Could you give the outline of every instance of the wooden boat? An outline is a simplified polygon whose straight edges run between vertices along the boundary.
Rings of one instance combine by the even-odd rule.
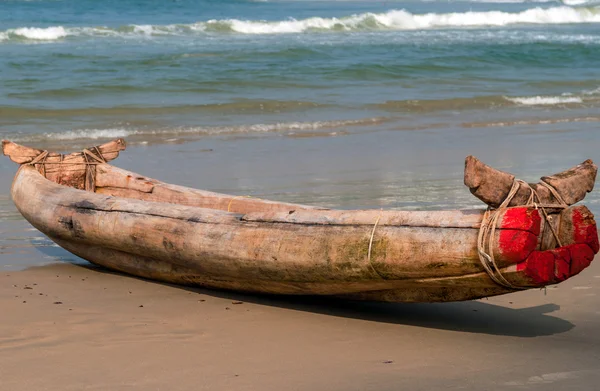
[[[540,183],[527,185],[510,174],[490,168],[473,157],[466,158],[465,183],[474,195],[490,206],[492,210],[422,211],[336,210],[220,194],[168,184],[117,168],[107,163],[125,149],[125,141],[120,139],[77,153],[62,155],[3,141],[3,152],[21,166],[15,176],[11,191],[14,202],[24,218],[63,248],[95,264],[137,276],[165,282],[260,293],[300,295],[333,295],[347,298],[396,302],[425,302],[467,300],[558,283],[580,272],[590,264],[599,247],[594,217],[585,206],[570,206],[584,198],[594,185],[597,168],[590,160],[562,173],[542,178]]]

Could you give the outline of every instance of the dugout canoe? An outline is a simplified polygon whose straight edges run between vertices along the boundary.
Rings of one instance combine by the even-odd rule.
[[[20,166],[14,178],[11,193],[14,203],[25,219],[63,248],[97,265],[136,276],[165,282],[258,293],[301,295],[331,295],[355,299],[397,302],[433,302],[467,300],[558,283],[579,273],[590,264],[600,248],[593,214],[584,206],[575,204],[593,189],[597,168],[590,159],[562,173],[542,178],[537,185],[517,181],[513,175],[492,168],[469,156],[465,165],[465,183],[473,194],[492,208],[493,220],[483,210],[423,211],[337,210],[221,194],[164,183],[108,164],[125,148],[125,140],[119,139],[103,145],[64,155],[3,141],[3,153]],[[490,264],[483,254],[493,256],[493,271],[489,272]],[[489,238],[482,241],[482,226],[486,227]]]

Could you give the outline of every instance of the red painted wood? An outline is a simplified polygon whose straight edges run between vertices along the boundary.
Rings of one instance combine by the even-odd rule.
[[[513,207],[515,208],[510,208],[505,211],[500,224],[499,227],[503,229],[510,229],[526,231],[530,232],[534,235],[538,236],[540,232],[541,222],[539,211],[535,209],[526,207]]]
[[[599,252],[600,246],[598,238],[598,234],[593,214],[585,207],[574,208],[572,212],[572,219],[574,235],[573,240],[574,238],[575,243],[588,244],[595,254]]]
[[[522,271],[528,276],[535,285],[544,286],[554,282],[555,268],[555,254],[551,251],[533,251],[525,261],[517,265],[517,270]]]
[[[498,256],[506,262],[513,263],[518,263],[524,261],[536,248],[538,240],[538,236],[526,231],[507,229],[502,229],[499,234],[498,245]]]
[[[594,250],[587,245],[583,244],[571,244],[573,245],[566,246],[570,252],[571,258],[571,266],[570,273],[569,277],[573,276],[579,273],[584,269],[590,265],[593,259],[595,254]]]
[[[571,276],[571,270],[572,266],[571,261],[571,253],[568,248],[569,246],[558,248],[553,250],[549,250],[555,255],[555,266],[554,275],[557,282],[563,281]]]

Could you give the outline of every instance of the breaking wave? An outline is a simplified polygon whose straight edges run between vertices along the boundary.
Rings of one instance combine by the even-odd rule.
[[[301,20],[294,20],[271,22],[262,22],[234,20],[212,21],[205,22],[203,28],[208,31],[228,31],[249,34],[299,33],[310,31],[342,31],[365,30],[420,30],[442,28],[453,28],[487,26],[502,26],[516,24],[554,24],[577,23],[595,23],[600,22],[600,12],[593,8],[554,7],[545,9],[541,8],[535,8],[515,13],[511,13],[499,11],[454,13],[439,14],[435,13],[421,14],[413,14],[404,10],[393,10],[382,14],[366,13],[343,18],[312,18]]]
[[[600,5],[600,0],[559,0],[564,4],[570,6],[583,6]]]
[[[10,136],[12,140],[21,142],[44,141],[63,141],[108,139],[122,137],[130,137],[144,140],[150,138],[150,139],[170,137],[233,135],[256,134],[265,133],[314,131],[347,127],[376,125],[387,121],[388,119],[379,117],[350,120],[341,120],[306,122],[284,122],[268,124],[258,124],[231,126],[198,126],[178,127],[159,129],[137,129],[124,127],[120,128],[98,129],[79,129],[61,132],[27,135],[23,134]]]
[[[586,117],[555,118],[543,118],[527,119],[507,121],[487,122],[466,122],[461,124],[462,127],[469,128],[494,127],[505,127],[529,125],[542,125],[566,123],[589,122],[600,122],[600,117],[594,116],[588,116]]]
[[[506,97],[506,99],[512,102],[522,105],[529,105],[533,106],[538,105],[557,105],[564,104],[583,103],[582,98],[573,96],[535,96],[533,97]]]
[[[396,30],[418,30],[512,25],[517,24],[541,24],[600,23],[600,7],[584,7],[576,8],[565,6],[548,8],[537,7],[518,12],[508,12],[498,11],[414,14],[404,10],[393,10],[383,13],[365,13],[337,18],[314,17],[300,20],[292,19],[276,21],[256,21],[233,19],[203,21],[191,24],[155,25],[129,25],[118,27],[71,27],[55,26],[43,28],[25,27],[0,31],[0,41],[17,41],[21,40],[40,41],[53,41],[76,36],[113,37],[177,36],[227,33],[250,34],[275,34],[321,32],[375,31]]]
[[[442,99],[389,101],[382,103],[373,105],[373,107],[383,110],[393,112],[430,113],[428,112],[451,111],[476,110],[489,109],[519,106],[548,106],[567,107],[571,108],[578,107],[598,107],[600,104],[600,88],[593,90],[585,90],[576,94],[568,93],[564,93],[558,96],[529,96],[515,97],[495,95],[491,96],[479,96],[459,98]]]
[[[62,38],[67,36],[68,32],[61,25],[56,27],[40,28],[27,27],[9,30],[9,34],[26,39],[37,40],[54,40]]]

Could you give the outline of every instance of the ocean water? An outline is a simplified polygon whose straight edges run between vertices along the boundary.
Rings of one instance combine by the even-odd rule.
[[[291,0],[267,1],[219,0],[1,0],[0,5],[0,137],[46,149],[73,150],[117,137],[126,137],[130,147],[114,164],[175,183],[225,192],[345,208],[445,209],[481,206],[462,185],[462,160],[470,153],[530,180],[573,166],[589,157],[598,160],[600,147],[600,2],[577,0],[463,0],[355,1]],[[50,242],[27,225],[10,203],[9,184],[16,167],[5,159],[0,160],[0,254],[13,254],[0,260],[0,265],[33,264],[58,257]],[[589,205],[598,212],[599,199],[593,192],[588,198]]]
[[[164,1],[106,0],[5,0],[0,3],[0,136],[22,142],[64,144],[70,141],[127,136],[134,142],[151,142],[228,134],[360,132],[382,127],[407,130],[450,126],[496,128],[555,123],[598,123],[600,119],[600,4],[582,0],[548,1],[492,0],[470,1],[301,1],[186,0]]]

